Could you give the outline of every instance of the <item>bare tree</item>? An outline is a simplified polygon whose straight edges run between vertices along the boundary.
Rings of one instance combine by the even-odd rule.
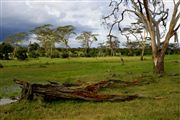
[[[169,14],[169,9],[165,9],[165,5],[163,0],[111,0],[109,6],[112,7],[112,12],[104,18],[106,23],[110,24],[110,30],[109,34],[112,34],[111,33],[114,28],[118,28],[118,30],[122,32],[122,28],[125,26],[121,24],[125,19],[126,16],[134,17],[135,19],[139,19],[143,24],[151,39],[152,56],[154,69],[154,72],[158,74],[163,74],[164,72],[164,61],[165,53],[168,47],[170,39],[174,36],[177,36],[177,31],[180,27],[180,23],[178,23],[178,21],[180,17],[180,12],[178,9],[180,4],[180,0],[178,1],[173,0],[172,3],[173,3],[172,14],[171,18],[168,18]],[[168,27],[167,25],[167,20],[170,19],[170,23]],[[132,19],[131,18],[130,22],[134,20]]]
[[[118,39],[119,38],[113,35],[108,35],[107,38],[108,40],[106,42],[106,47],[109,48],[110,48],[111,52],[111,56],[114,56],[115,52],[116,49],[119,48],[119,43],[120,43]]]

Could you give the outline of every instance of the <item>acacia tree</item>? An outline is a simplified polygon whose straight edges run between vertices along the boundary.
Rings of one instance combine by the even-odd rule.
[[[149,37],[147,36],[147,32],[144,28],[143,24],[138,20],[136,21],[138,22],[132,23],[131,24],[131,25],[127,27],[123,28],[122,33],[122,34],[126,36],[128,49],[130,47],[129,51],[130,50],[132,52],[131,48],[133,47],[138,48],[142,49],[141,50],[140,60],[143,61],[144,57],[144,53],[146,45],[147,44],[149,40],[148,41]],[[131,39],[135,39],[137,41],[131,41]]]
[[[114,56],[115,52],[116,49],[119,48],[119,43],[120,43],[118,39],[119,38],[113,35],[108,35],[110,36],[107,36],[108,41],[107,39],[106,43],[106,47],[109,48],[110,48],[111,52],[111,56]]]
[[[78,37],[77,35],[76,40],[78,40],[82,43],[82,47],[85,48],[85,51],[86,57],[89,53],[89,49],[94,41],[97,41],[97,37],[96,39],[97,34],[93,34],[92,32],[85,32],[81,33]]]
[[[26,39],[28,36],[29,35],[25,32],[18,32],[20,33],[13,34],[7,37],[7,39],[6,37],[4,41],[7,43],[11,44],[14,48],[13,53],[13,57],[14,59],[17,49],[17,48],[21,42],[22,43],[25,39],[26,41]]]
[[[50,50],[50,55],[52,58],[53,48],[55,47],[55,43],[62,43],[67,47],[65,48],[69,48],[68,41],[71,34],[75,34],[74,31],[75,30],[74,26],[70,25],[64,26],[60,26],[56,28],[52,28],[52,25],[50,24],[46,24],[39,27],[37,27],[31,32],[37,35],[37,40],[39,40],[47,53],[48,50]]]
[[[178,10],[180,3],[180,1],[178,1],[172,0],[173,5],[171,18],[167,17],[171,15],[169,15],[169,9],[165,8],[165,5],[163,0],[111,0],[109,6],[112,7],[112,12],[104,18],[106,23],[111,24],[110,30],[109,34],[111,34],[113,28],[118,28],[119,31],[122,32],[122,28],[125,26],[121,24],[125,19],[126,16],[131,15],[130,17],[134,17],[142,22],[151,39],[152,56],[154,69],[154,72],[158,74],[163,74],[164,72],[164,61],[165,53],[168,47],[170,39],[174,36],[177,36],[177,31],[180,27],[180,23],[178,23],[178,21],[180,17],[180,11]],[[167,26],[167,20],[171,23]],[[166,32],[165,33],[165,28],[167,28]],[[132,18],[130,22],[134,20]],[[112,24],[112,19],[113,19],[113,23]],[[109,19],[111,22],[108,22]]]
[[[55,46],[55,42],[57,42],[57,37],[56,33],[52,27],[52,25],[50,24],[47,24],[37,27],[33,30],[32,29],[32,33],[36,34],[37,36],[37,40],[39,40],[42,46],[42,48],[43,46],[46,52],[50,51],[50,57],[52,57],[53,49]]]
[[[75,27],[71,25],[67,25],[65,26],[61,26],[57,27],[55,31],[57,35],[58,39],[59,37],[58,42],[64,43],[63,44],[67,47],[65,48],[70,48],[70,46],[68,44],[70,36],[73,34],[75,35],[77,33],[74,32],[75,28]]]

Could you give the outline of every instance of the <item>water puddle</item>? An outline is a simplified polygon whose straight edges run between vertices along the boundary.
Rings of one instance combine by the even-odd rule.
[[[0,99],[0,105],[4,105],[16,102],[17,101],[19,100],[15,99],[5,98],[1,98],[3,99]]]

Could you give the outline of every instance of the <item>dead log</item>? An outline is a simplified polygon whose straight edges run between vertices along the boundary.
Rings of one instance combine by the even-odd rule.
[[[44,84],[46,85],[38,84],[32,84],[28,82],[14,79],[15,83],[19,85],[22,89],[21,95],[21,99],[31,100],[33,99],[35,95],[43,97],[46,100],[52,100],[57,99],[55,100],[62,99],[76,99],[88,101],[125,101],[132,100],[137,98],[141,98],[137,95],[115,95],[103,94],[99,94],[98,91],[101,88],[106,87],[111,84],[112,84],[118,81],[114,81],[112,80],[106,81],[101,81],[93,84],[87,85],[78,85],[76,84],[75,86],[73,85],[69,87],[69,86],[63,84],[53,83],[55,82],[50,82],[50,84]],[[128,82],[124,82],[120,81],[124,84],[122,85],[126,85],[129,84]],[[131,83],[130,84],[134,84],[135,83]]]

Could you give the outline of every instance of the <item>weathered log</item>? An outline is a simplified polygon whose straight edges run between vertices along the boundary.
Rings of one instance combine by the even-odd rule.
[[[98,94],[98,90],[101,88],[106,87],[116,82],[118,82],[113,80],[105,81],[101,81],[93,84],[87,85],[70,85],[70,87],[66,85],[62,84],[54,83],[55,82],[50,82],[50,84],[44,84],[46,85],[38,84],[30,84],[29,82],[18,80],[14,79],[16,80],[14,80],[16,84],[19,84],[22,89],[21,98],[22,99],[32,100],[34,96],[34,95],[43,97],[43,98],[47,100],[60,99],[76,99],[88,101],[123,101],[132,100],[137,98],[141,98],[137,95],[116,95],[102,94]],[[121,81],[122,85],[134,84],[136,83],[129,82],[131,83]]]

